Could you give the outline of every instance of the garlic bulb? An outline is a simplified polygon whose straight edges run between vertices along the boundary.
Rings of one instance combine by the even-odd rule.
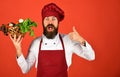
[[[10,28],[11,27],[15,25],[13,23],[9,23]]]
[[[19,23],[22,23],[24,20],[23,19],[19,19]]]

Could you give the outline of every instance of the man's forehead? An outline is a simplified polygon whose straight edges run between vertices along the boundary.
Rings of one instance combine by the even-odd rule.
[[[47,16],[44,18],[58,18],[55,16]]]

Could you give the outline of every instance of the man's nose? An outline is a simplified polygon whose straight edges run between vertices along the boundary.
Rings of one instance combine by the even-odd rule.
[[[52,20],[49,20],[49,24],[52,24],[53,23]]]

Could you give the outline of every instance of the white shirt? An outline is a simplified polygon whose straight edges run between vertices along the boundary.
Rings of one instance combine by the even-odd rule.
[[[17,60],[18,64],[20,67],[23,73],[27,73],[34,64],[36,62],[35,66],[37,69],[38,59],[39,47],[41,39],[42,38],[43,38],[43,41],[41,45],[41,50],[61,50],[63,49],[62,46],[59,36],[59,32],[55,37],[54,39],[48,39],[43,35],[41,36],[43,37],[39,37],[34,40],[33,41],[31,44],[31,46],[30,46],[28,55],[25,59],[23,55],[23,53]],[[72,61],[72,54],[74,53],[79,56],[90,61],[95,59],[95,56],[94,51],[88,42],[86,40],[86,46],[83,46],[79,44],[81,43],[74,41],[73,41],[68,37],[70,36],[66,35],[61,34],[65,49],[65,54],[66,60],[68,67],[71,65]]]

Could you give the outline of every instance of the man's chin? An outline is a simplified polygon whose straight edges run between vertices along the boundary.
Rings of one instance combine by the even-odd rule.
[[[48,39],[52,39],[58,34],[52,31],[50,32],[46,32],[48,33],[44,34]]]

